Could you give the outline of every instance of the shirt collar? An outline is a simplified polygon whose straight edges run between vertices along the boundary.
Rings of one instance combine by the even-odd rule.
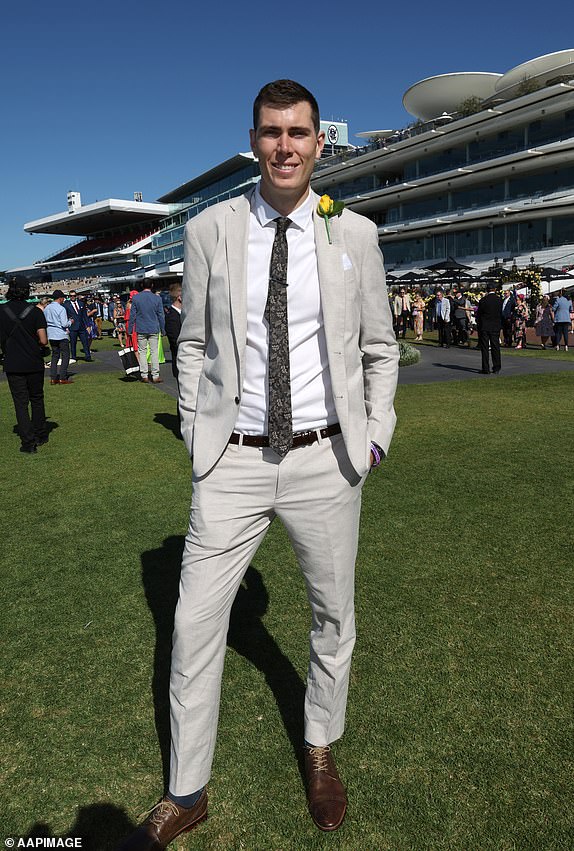
[[[281,215],[262,197],[260,190],[260,183],[258,183],[253,194],[251,202],[251,207],[252,211],[256,216],[261,226],[265,227]],[[294,226],[303,231],[307,229],[310,225],[312,220],[313,202],[314,196],[310,189],[304,202],[288,216]]]

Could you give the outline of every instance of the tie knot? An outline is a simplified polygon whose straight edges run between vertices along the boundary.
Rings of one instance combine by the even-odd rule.
[[[285,234],[287,229],[292,222],[288,217],[279,217],[274,220],[276,224],[276,230],[277,234]]]

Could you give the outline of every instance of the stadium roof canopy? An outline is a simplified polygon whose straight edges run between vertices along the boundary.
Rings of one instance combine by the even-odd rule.
[[[509,94],[523,83],[530,80],[541,86],[545,86],[554,79],[561,77],[574,77],[574,49],[568,49],[540,56],[518,65],[507,72],[496,82],[496,92]]]
[[[456,111],[461,102],[471,97],[478,97],[481,101],[494,95],[496,83],[502,76],[501,74],[485,72],[461,72],[441,75],[427,78],[411,86],[405,93],[403,97],[403,105],[408,112],[423,121],[433,120],[445,113],[449,114]]]
[[[23,229],[29,233],[38,233],[88,236],[111,229],[155,221],[169,215],[173,212],[173,207],[167,204],[113,199],[109,199],[91,204],[82,206],[71,212],[66,211],[26,223]]]

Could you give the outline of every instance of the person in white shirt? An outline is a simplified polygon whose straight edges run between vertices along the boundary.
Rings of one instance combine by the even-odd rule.
[[[216,737],[221,680],[231,605],[249,565],[274,516],[284,523],[304,575],[312,617],[309,672],[304,707],[304,755],[309,813],[320,830],[335,831],[345,819],[347,796],[336,769],[330,745],[343,734],[351,658],[355,639],[353,595],[362,485],[369,470],[386,455],[396,421],[393,407],[399,356],[386,289],[383,260],[374,223],[346,209],[339,214],[310,190],[310,176],[325,144],[316,100],[308,90],[288,79],[266,85],[255,100],[251,147],[259,162],[262,180],[255,191],[211,207],[188,222],[185,233],[182,324],[178,342],[179,396],[182,435],[193,461],[193,491],[190,524],[183,554],[179,602],[176,610],[171,669],[171,767],[168,793],[122,847],[124,851],[156,851],[207,817],[207,791]]]
[[[435,311],[435,315],[438,332],[438,345],[446,348],[450,348],[451,340],[450,309],[450,303],[449,299],[445,297],[443,291],[439,289],[436,294]]]

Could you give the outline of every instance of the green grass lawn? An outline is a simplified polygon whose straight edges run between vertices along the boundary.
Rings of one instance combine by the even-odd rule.
[[[351,798],[347,821],[335,835],[321,835],[309,818],[297,758],[310,621],[303,585],[282,527],[275,523],[255,559],[235,605],[228,652],[208,822],[172,846],[181,849],[404,851],[423,849],[538,851],[572,848],[572,538],[574,498],[569,454],[574,413],[574,375],[559,374],[477,382],[400,386],[397,397],[398,426],[389,458],[366,482],[357,577],[358,636],[350,693],[347,733],[336,747],[337,761]],[[53,425],[49,444],[33,455],[20,455],[8,385],[0,383],[0,446],[4,485],[2,490],[3,742],[0,752],[2,837],[83,836],[83,849],[111,849],[161,793],[167,743],[166,689],[172,615],[190,495],[190,465],[182,443],[174,437],[175,401],[151,387],[122,381],[120,374],[81,374],[70,388],[46,386],[47,412]]]

